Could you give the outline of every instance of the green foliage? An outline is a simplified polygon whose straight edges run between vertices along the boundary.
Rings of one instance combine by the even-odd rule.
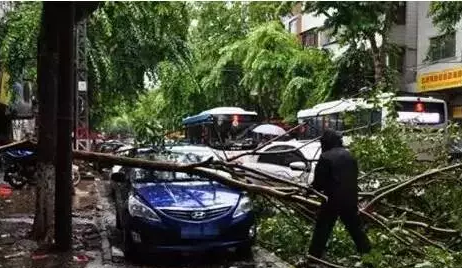
[[[458,1],[432,1],[430,5],[429,15],[432,16],[433,22],[440,27],[440,29],[447,32],[454,31],[457,23],[461,21],[462,15],[462,3]]]
[[[2,40],[0,44],[0,59],[5,66],[12,77],[11,81],[17,81],[23,79],[36,80],[36,64],[37,42],[41,14],[42,2],[21,2],[12,4],[14,9],[7,12],[0,22],[0,40]]]
[[[182,119],[188,115],[197,113],[204,109],[206,103],[206,97],[200,87],[197,83],[194,76],[187,67],[174,64],[167,62],[163,62],[159,65],[158,72],[158,77],[161,82],[159,88],[154,91],[149,92],[147,98],[152,100],[150,101],[146,100],[146,105],[152,105],[152,111],[151,116],[157,117],[165,128],[170,131],[177,129],[181,126]]]
[[[88,49],[90,70],[89,75],[92,105],[92,122],[97,123],[106,117],[117,114],[114,108],[119,103],[134,104],[139,94],[145,91],[144,82],[146,74],[151,80],[156,80],[155,75],[158,63],[165,60],[169,60],[180,63],[188,59],[188,50],[186,46],[186,37],[188,32],[189,20],[186,3],[178,2],[107,2],[91,16],[88,22],[88,36],[89,44]]]
[[[393,23],[396,19],[398,6],[396,2],[332,2],[317,1],[306,4],[306,11],[310,12],[314,12],[319,15],[325,15],[327,18],[325,22],[325,28],[332,29],[333,36],[339,36],[339,42],[348,43],[354,40],[366,40],[371,38],[376,34],[386,35]]]
[[[305,107],[309,102],[313,103],[324,100],[329,94],[329,76],[332,72],[332,64],[327,53],[316,49],[303,49],[295,37],[285,31],[279,22],[271,22],[257,27],[251,32],[245,38],[223,48],[218,63],[212,71],[210,76],[204,81],[204,87],[222,89],[228,87],[226,91],[222,90],[215,92],[219,94],[239,96],[240,99],[249,99],[261,114],[266,117],[275,117],[277,110],[286,119],[293,121],[293,117],[297,110]],[[231,66],[239,66],[235,70],[236,78],[239,82],[238,86],[229,89],[227,76]],[[227,100],[224,95],[217,98]]]
[[[296,217],[288,217],[281,213],[277,213],[270,217],[262,219],[259,225],[258,232],[258,237],[259,241],[262,245],[275,253],[282,258],[292,263],[296,263],[302,261],[303,256],[308,252],[309,244],[312,231],[312,227]],[[296,223],[299,228],[294,227]]]
[[[378,168],[385,167],[387,172],[396,173],[405,173],[407,174],[413,171],[416,157],[414,153],[409,146],[405,137],[405,130],[390,120],[386,127],[383,128],[378,135],[371,136],[359,135],[354,136],[352,144],[349,147],[352,152],[359,161],[361,170],[366,171],[370,171]]]
[[[385,72],[385,63],[386,55],[392,54],[393,46],[388,38],[391,29],[397,19],[399,2],[370,1],[368,2],[362,1],[354,2],[314,1],[305,4],[305,11],[326,16],[324,24],[324,30],[329,30],[337,39],[341,45],[347,45],[356,49],[359,44],[369,43],[371,48],[370,52],[373,58],[374,66],[375,82],[378,84],[387,80]],[[380,36],[382,40],[381,44],[377,43],[376,36]]]
[[[102,129],[107,135],[112,136],[129,136],[133,135],[133,131],[132,126],[129,117],[125,115],[123,116],[113,117],[109,120],[105,121],[104,125],[101,126]]]
[[[336,72],[332,84],[332,93],[333,97],[338,98],[350,95],[357,94],[359,89],[366,86],[373,86],[374,82],[374,65],[371,52],[362,45],[360,46],[350,46],[336,61]]]
[[[155,74],[159,62],[167,60],[183,64],[189,62],[189,50],[186,43],[190,19],[186,2],[106,2],[89,17],[87,25],[87,46],[89,70],[89,87],[91,110],[91,120],[93,124],[100,124],[104,120],[110,120],[108,117],[121,115],[118,107],[124,104],[134,104],[139,94],[145,91],[144,81],[146,75],[152,80],[156,80]],[[0,46],[0,57],[12,75],[14,80],[23,78],[35,80],[37,51],[37,42],[42,4],[38,2],[25,2],[16,4],[14,9],[6,14],[0,24],[0,34],[2,42]]]

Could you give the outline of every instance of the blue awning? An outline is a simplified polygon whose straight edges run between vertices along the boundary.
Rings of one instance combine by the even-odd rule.
[[[183,125],[190,125],[202,123],[212,123],[213,121],[213,116],[210,114],[198,114],[200,115],[191,116],[186,118],[182,120]]]

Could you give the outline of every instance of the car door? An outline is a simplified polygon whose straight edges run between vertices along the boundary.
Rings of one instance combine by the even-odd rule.
[[[271,164],[279,167],[271,172],[279,175],[288,175],[291,177],[298,177],[304,172],[300,171],[295,171],[290,168],[290,163],[300,161],[305,163],[307,162],[300,151],[296,150],[295,152],[285,153],[279,153],[263,155],[260,155],[257,160],[257,163]],[[295,147],[290,145],[276,145],[267,149],[263,152],[271,152],[291,150],[295,149]]]

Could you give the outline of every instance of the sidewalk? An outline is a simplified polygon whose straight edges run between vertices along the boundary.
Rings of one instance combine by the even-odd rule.
[[[98,264],[92,267],[101,267],[101,239],[97,228],[95,222],[97,211],[97,203],[94,197],[95,193],[95,185],[93,181],[83,181],[76,190],[76,196],[74,197],[73,224],[73,249],[71,253],[65,254],[58,254],[46,249],[40,249],[35,241],[29,239],[29,233],[32,229],[33,217],[33,211],[35,207],[35,189],[27,187],[21,190],[13,190],[9,195],[4,184],[0,184],[0,205],[0,267],[31,267],[35,268],[44,267],[86,267],[91,264]]]

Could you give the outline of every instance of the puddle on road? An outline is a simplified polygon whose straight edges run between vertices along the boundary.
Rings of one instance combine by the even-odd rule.
[[[81,181],[75,190],[75,194],[73,197],[73,208],[74,210],[79,211],[91,209],[96,207],[97,203],[96,189],[94,181]]]

